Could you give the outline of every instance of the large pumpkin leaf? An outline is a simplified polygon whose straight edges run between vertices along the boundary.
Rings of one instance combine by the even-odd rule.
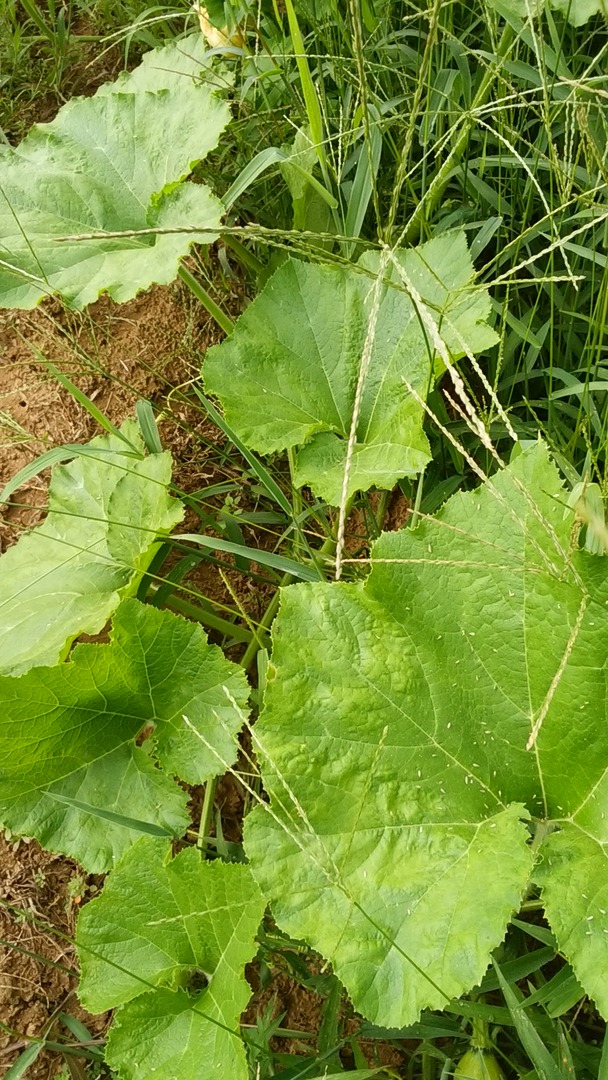
[[[246,1080],[248,1074],[244,1051],[239,1034],[239,1019],[251,993],[242,969],[255,953],[254,939],[266,905],[246,865],[203,862],[197,850],[185,849],[172,860],[167,845],[143,839],[129,852],[108,879],[101,896],[87,905],[78,919],[77,943],[81,964],[80,999],[92,1013],[118,1007],[107,1045],[107,1062],[125,1080],[141,1080],[160,1075],[178,1080],[198,1080],[202,1076]]]
[[[219,226],[223,207],[206,187],[185,181],[192,169],[216,144],[229,119],[229,110],[208,85],[192,77],[193,70],[203,66],[198,57],[201,45],[194,39],[147,57],[138,74],[124,77],[92,98],[70,100],[50,124],[35,125],[21,145],[0,155],[0,307],[33,307],[43,296],[57,292],[73,307],[82,308],[104,291],[121,303],[155,282],[168,283],[176,277],[179,261],[193,242],[206,243],[214,239],[212,233],[148,235],[99,240],[58,242],[58,237],[102,232],[199,225],[214,230]]]
[[[156,551],[158,534],[168,533],[183,515],[181,504],[166,493],[171,477],[171,455],[165,452],[144,457],[143,441],[135,421],[126,421],[121,430],[133,448],[115,435],[95,437],[70,464],[54,467],[49,490],[49,512],[43,524],[26,534],[0,558],[0,675],[16,675],[35,665],[53,664],[64,657],[74,639],[81,633],[95,634],[101,630],[126,591],[134,587]]]
[[[367,333],[374,279],[379,267],[379,255],[365,254],[359,268],[321,266],[293,260],[283,264],[241,317],[230,337],[207,353],[203,370],[207,389],[220,399],[229,423],[245,443],[263,454],[301,446],[296,458],[295,483],[311,485],[314,492],[336,506],[340,502],[345,462],[360,363]],[[422,429],[423,410],[405,385],[410,383],[424,399],[431,383],[434,357],[426,329],[394,266],[385,273],[388,284],[383,287],[372,353],[363,394],[348,493],[374,485],[390,489],[399,478],[422,471],[429,459],[429,446]],[[396,258],[421,296],[454,358],[463,355],[463,341],[470,352],[481,351],[498,340],[487,323],[491,303],[487,291],[471,289],[474,272],[463,232],[434,239],[416,249],[398,252]]]
[[[212,58],[201,34],[197,32],[184,37],[172,40],[162,47],[152,49],[145,53],[140,64],[130,72],[121,72],[114,82],[102,84],[96,92],[96,97],[118,93],[156,92],[160,90],[176,90],[183,91],[185,84],[204,78],[207,83],[214,78],[211,69]],[[225,87],[230,77],[229,72],[222,72],[222,83]]]
[[[131,827],[111,815],[159,826],[171,835],[181,835],[190,820],[185,812],[187,794],[170,776],[196,785],[223,771],[236,757],[235,738],[249,694],[243,670],[224,658],[218,647],[208,645],[202,628],[176,616],[126,598],[116,612],[110,645],[77,644],[68,662],[52,668],[34,668],[18,678],[0,677],[0,820],[17,834],[35,836],[45,848],[75,856],[91,873],[109,869],[144,829],[136,824]],[[135,744],[140,733],[149,735],[141,746]]]
[[[603,558],[572,550],[572,515],[564,514],[565,494],[545,447],[539,443],[477,492],[456,495],[438,516],[413,529],[383,536],[375,546],[373,572],[365,585],[297,585],[285,592],[274,635],[275,644],[264,713],[255,730],[272,811],[260,806],[247,820],[247,848],[255,875],[271,900],[278,923],[296,937],[303,937],[329,958],[360,1011],[386,1026],[411,1023],[423,1007],[436,1008],[478,983],[512,912],[533,880],[542,884],[550,923],[581,984],[608,1016],[608,728],[606,710],[606,641],[608,637],[608,565]],[[527,843],[532,828],[537,844]]]

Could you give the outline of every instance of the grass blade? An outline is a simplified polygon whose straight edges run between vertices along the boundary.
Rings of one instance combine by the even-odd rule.
[[[138,450],[94,403],[86,394],[82,391],[66,376],[40,354],[38,350],[33,349],[38,358],[57,380],[88,413],[99,425],[103,430],[119,439],[140,457]]]
[[[49,790],[47,794],[56,801],[73,807],[93,816],[148,835],[165,838],[169,837],[173,838],[173,834],[157,825],[126,816],[55,793]]]
[[[522,1008],[522,999],[515,991],[505,978],[495,959],[493,965],[504,997],[523,1047],[529,1057],[541,1080],[564,1080],[563,1074],[539,1035],[532,1021]]]
[[[139,399],[136,405],[136,414],[144,442],[149,453],[154,454],[163,452],[163,448],[151,403],[145,399]]]
[[[286,0],[285,5],[287,13],[293,48],[302,87],[312,142],[315,147],[324,175],[326,174],[326,160],[324,144],[323,121],[319,102],[311,74],[306,53],[303,39],[292,0]]]
[[[194,389],[198,397],[208,414],[214,422],[230,440],[247,462],[266,490],[269,495],[280,507],[291,520],[294,516],[293,508],[284,494],[267,469],[252,451],[250,451],[238,437],[231,427],[212,404],[195,385]]]
[[[5,1075],[4,1080],[20,1080],[24,1077],[29,1066],[33,1064],[44,1047],[44,1042],[41,1041],[28,1046],[13,1064]]]
[[[604,1037],[600,1062],[597,1080],[608,1080],[608,1029],[607,1029]]]
[[[50,449],[22,468],[10,479],[0,492],[0,503],[6,502],[18,488],[27,483],[46,469],[56,464],[70,460],[77,454],[79,447],[67,445]]]
[[[356,170],[354,181],[350,194],[345,223],[345,234],[356,238],[360,235],[366,213],[373,193],[374,185],[378,172],[382,150],[382,135],[379,126],[369,126],[369,149],[363,142]],[[377,124],[379,120],[379,115],[375,107],[370,105],[367,110],[373,122]],[[354,244],[348,246],[348,256],[352,255]]]
[[[305,581],[318,581],[321,575],[320,570],[315,570],[296,561],[270,552],[241,545],[210,536],[186,533],[188,534],[175,534],[173,539],[179,541],[190,541],[212,550],[220,551],[250,559],[260,564]]]

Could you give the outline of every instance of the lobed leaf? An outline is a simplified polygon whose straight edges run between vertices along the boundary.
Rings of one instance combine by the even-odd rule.
[[[353,412],[358,372],[368,328],[373,280],[379,269],[378,253],[367,253],[357,267],[328,267],[291,260],[282,265],[241,317],[230,337],[207,352],[203,372],[207,391],[219,397],[228,422],[247,445],[263,454],[298,447],[294,479],[298,486],[309,484],[315,493],[336,506],[340,502],[348,438]],[[419,314],[394,266],[386,272],[369,369],[365,384],[350,477],[349,494],[375,485],[389,490],[399,478],[422,471],[429,459],[429,445],[422,429],[423,409],[406,387],[408,382],[424,399],[432,380],[435,357]],[[421,296],[454,358],[490,347],[498,339],[487,323],[491,305],[486,290],[472,290],[473,266],[462,231],[434,239],[421,247],[396,253],[398,262]]]
[[[360,1012],[388,1027],[410,1024],[424,1007],[437,1008],[478,984],[511,915],[534,880],[542,886],[549,922],[580,983],[608,1016],[608,873],[608,740],[605,645],[608,628],[608,567],[604,559],[573,549],[562,484],[544,446],[538,443],[476,492],[455,495],[435,519],[424,520],[417,528],[382,536],[373,549],[373,571],[365,585],[296,585],[283,593],[264,711],[255,731],[270,808],[259,806],[246,822],[246,844],[255,876],[271,900],[278,923],[293,936],[304,938],[330,960]]]
[[[0,774],[0,820],[16,834],[34,836],[47,849],[76,857],[90,873],[108,870],[141,835],[135,821],[159,826],[172,836],[181,836],[189,822],[186,807],[188,795],[171,777],[197,785],[226,770],[236,756],[236,735],[241,728],[249,690],[242,670],[224,658],[219,647],[208,645],[202,628],[177,616],[126,598],[116,612],[109,645],[77,645],[68,662],[52,668],[37,667],[18,678],[0,677],[0,744],[3,750]],[[137,746],[138,736],[149,736]]]
[[[193,242],[210,243],[220,223],[223,206],[206,187],[185,180],[195,164],[214,148],[230,117],[228,106],[214,96],[212,88],[192,76],[203,67],[199,35],[148,55],[137,71],[108,85],[91,98],[74,99],[62,107],[52,123],[35,125],[19,147],[5,151],[0,160],[0,307],[31,308],[43,297],[58,292],[68,304],[80,310],[104,292],[123,303],[155,282],[168,284],[176,277],[179,261]],[[145,235],[107,239],[59,241],[61,237],[108,231],[135,231],[147,228],[190,227],[193,223],[211,231],[194,234]]]
[[[203,861],[195,849],[184,849],[172,860],[169,845],[144,839],[132,848],[107,880],[101,896],[88,904],[79,917],[76,939],[81,965],[80,999],[89,1011],[99,1012],[118,1007],[107,1045],[107,1061],[123,1080],[141,1080],[160,1075],[180,1080],[197,1080],[202,1075],[247,1080],[248,1072],[238,1024],[251,992],[243,972],[256,950],[254,939],[266,905],[246,865]]]
[[[126,420],[121,429],[122,439],[112,435],[95,437],[71,463],[53,468],[49,491],[49,511],[44,523],[25,535],[0,558],[0,675],[17,675],[36,665],[50,665],[65,657],[73,640],[82,633],[98,634],[126,592],[134,588],[157,548],[157,536],[168,533],[183,515],[182,505],[166,493],[171,477],[171,455],[165,452],[144,457],[144,445],[136,423]]]
[[[161,47],[148,50],[143,56],[139,65],[131,71],[124,71],[119,74],[114,82],[102,84],[96,92],[95,97],[107,96],[116,92],[132,94],[167,90],[183,92],[191,84],[196,84],[203,78],[207,81],[214,77],[211,68],[213,60],[200,33],[195,32],[183,38],[173,39]],[[222,79],[223,85],[230,78],[229,73],[223,73]]]

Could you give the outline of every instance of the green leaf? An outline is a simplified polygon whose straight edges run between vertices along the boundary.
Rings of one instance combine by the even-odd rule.
[[[247,1067],[238,1022],[251,993],[242,971],[257,949],[254,939],[266,905],[246,865],[203,861],[196,849],[184,849],[171,861],[169,845],[145,839],[136,844],[110,876],[100,897],[90,902],[79,917],[76,939],[81,963],[80,997],[87,1010],[98,1013],[119,1006],[107,1045],[107,1062],[125,1080],[141,1080],[160,1075],[178,1080],[196,1080],[216,1076],[247,1080]]]
[[[559,12],[574,26],[581,26],[587,23],[594,15],[604,13],[605,9],[603,0],[549,0],[549,8]],[[513,16],[526,21],[533,16],[537,16],[541,13],[544,6],[544,0],[492,0],[490,4],[504,16]]]
[[[0,157],[0,306],[31,308],[44,296],[58,292],[69,305],[81,309],[105,292],[121,303],[155,282],[168,283],[176,277],[179,261],[193,242],[208,243],[215,238],[212,232],[61,241],[57,238],[103,232],[199,225],[214,231],[220,224],[223,207],[205,186],[185,181],[195,164],[214,148],[229,119],[229,107],[214,96],[212,89],[191,76],[203,64],[197,57],[201,45],[183,42],[147,55],[139,70],[101,89],[93,98],[75,99],[63,106],[51,124],[35,125],[23,142]]]
[[[161,48],[152,49],[145,53],[140,64],[131,72],[121,72],[114,82],[103,84],[96,92],[96,97],[107,96],[113,93],[127,93],[132,94],[167,90],[185,92],[193,83],[212,78],[211,67],[212,59],[208,54],[208,49],[199,31],[180,39],[174,39]]]
[[[545,447],[537,443],[477,491],[454,495],[437,516],[412,529],[382,536],[373,549],[374,568],[365,585],[295,585],[285,591],[274,633],[273,661],[268,670],[264,713],[253,731],[271,807],[259,806],[246,822],[246,851],[279,925],[296,938],[304,938],[329,959],[359,1011],[388,1027],[413,1023],[422,1008],[438,1008],[478,983],[513,911],[534,879],[541,883],[550,925],[583,988],[608,1016],[608,866],[608,732],[605,685],[608,588],[607,560],[571,548],[572,513],[564,515],[566,495]]]
[[[531,1019],[521,1007],[525,1000],[518,989],[510,985],[495,960],[494,965],[501,989],[510,1012],[516,1029],[522,1044],[532,1063],[540,1080],[563,1080],[566,1070],[562,1070],[556,1063],[542,1040]]]
[[[136,423],[128,420],[121,427],[122,440],[113,436],[99,436],[78,451],[78,457],[68,465],[54,467],[49,490],[49,511],[44,523],[25,535],[0,558],[0,674],[17,675],[36,665],[50,665],[65,657],[73,640],[82,633],[98,634],[126,592],[134,589],[157,549],[157,536],[168,533],[183,515],[181,504],[166,493],[171,476],[171,455],[166,452],[143,457],[143,442]],[[136,448],[130,453],[124,437]]]
[[[339,504],[360,361],[367,333],[373,280],[379,269],[379,255],[370,252],[361,259],[359,268],[319,266],[292,260],[282,265],[242,316],[228,339],[208,352],[204,367],[205,387],[220,399],[228,422],[247,445],[263,454],[298,447],[294,479],[298,487],[308,483],[316,494],[335,505]],[[406,381],[424,398],[431,382],[434,356],[414,305],[393,266],[382,293],[371,359],[362,400],[348,493],[374,485],[390,489],[399,478],[422,471],[429,459],[428,442],[422,430],[423,409],[407,389]],[[398,261],[428,306],[454,358],[463,355],[463,338],[469,350],[478,351],[494,344],[497,339],[487,323],[491,303],[485,290],[471,291],[473,269],[463,232],[437,238],[419,248],[397,253]]]
[[[597,1004],[604,1017],[608,1017],[608,848],[608,828],[605,820],[608,815],[608,791],[606,757],[604,753],[604,773],[598,783],[590,782],[588,796],[571,819],[560,823],[560,831],[548,836],[543,847],[543,860],[535,875],[543,890],[542,895],[547,916],[563,954],[570,960],[577,978],[587,993]],[[596,751],[589,747],[589,737],[584,731],[581,740],[590,758],[589,771],[592,775],[594,760],[604,748],[605,738]]]
[[[0,741],[3,751],[0,779],[0,820],[18,835],[35,836],[45,848],[75,856],[91,873],[106,870],[140,837],[142,823],[159,826],[172,836],[180,836],[188,825],[187,794],[171,777],[197,785],[222,772],[236,759],[236,735],[241,727],[249,690],[242,670],[224,658],[218,647],[208,645],[202,628],[179,617],[126,598],[116,612],[109,645],[77,645],[68,662],[53,668],[34,668],[20,678],[0,677]],[[140,746],[135,740],[147,734]]]

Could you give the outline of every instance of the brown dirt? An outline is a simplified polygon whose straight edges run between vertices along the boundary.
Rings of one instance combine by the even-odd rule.
[[[133,413],[137,398],[159,399],[169,388],[194,378],[198,358],[211,337],[208,319],[189,309],[188,299],[179,287],[168,289],[154,288],[120,308],[104,297],[84,313],[65,312],[57,302],[49,302],[33,312],[0,315],[0,477],[4,481],[46,449],[60,444],[85,441],[100,431],[96,423],[47,370],[40,357],[52,362],[81,388],[115,425]],[[18,503],[6,515],[16,530],[33,525],[40,517],[40,507],[45,504],[46,476],[19,490]],[[185,436],[181,435],[181,450],[187,451]],[[172,423],[179,425],[183,415],[177,415]]]
[[[70,1038],[68,1030],[62,1026],[57,1014],[61,1012],[74,1016],[86,1025],[93,1039],[103,1036],[108,1020],[106,1016],[90,1017],[79,1006],[74,992],[77,983],[74,950],[71,943],[79,901],[86,885],[77,865],[71,861],[42,851],[34,841],[10,841],[0,833],[0,1018],[10,1031],[0,1030],[0,1073],[4,1072],[28,1044],[28,1039],[48,1033],[50,1038]],[[26,1073],[30,1080],[45,1080],[55,1075],[61,1063],[56,1054],[43,1052]]]

